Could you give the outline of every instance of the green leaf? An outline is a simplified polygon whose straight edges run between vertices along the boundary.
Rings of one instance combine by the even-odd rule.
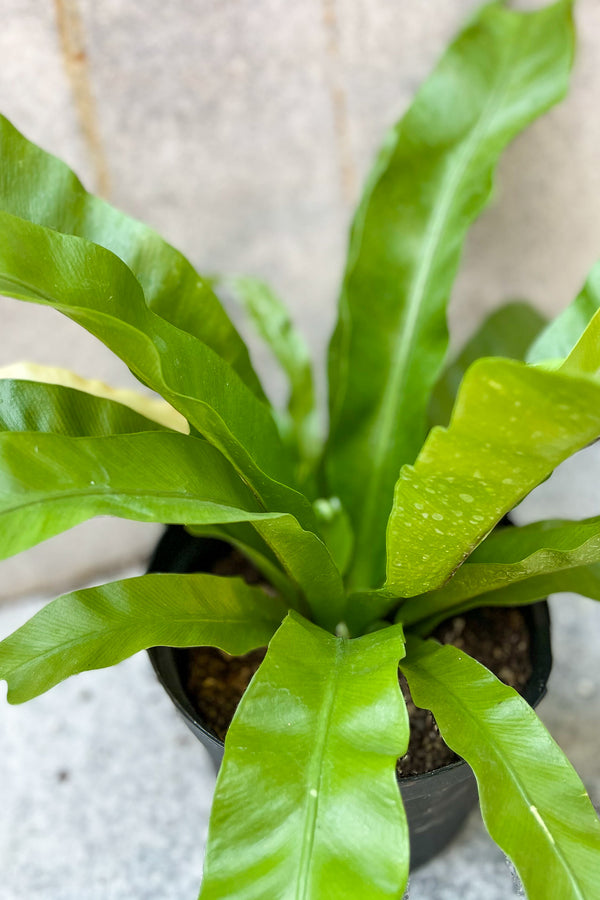
[[[283,571],[277,558],[267,544],[256,531],[251,522],[243,522],[219,525],[190,525],[185,529],[192,535],[203,538],[216,539],[229,544],[241,552],[265,578],[268,585],[290,601],[291,606],[306,615],[307,609],[302,609],[302,603],[299,589]]]
[[[48,432],[72,436],[101,436],[165,430],[164,426],[140,414],[122,403],[59,385],[9,379],[0,379],[0,431],[21,431]]]
[[[269,508],[290,511],[310,527],[315,525],[309,503],[298,493],[285,486],[292,481],[291,462],[282,445],[269,409],[251,393],[228,364],[205,344],[151,312],[145,304],[141,287],[129,270],[113,253],[79,238],[61,234],[0,212],[0,293],[55,308],[83,326],[123,359],[138,378],[159,393],[184,415],[193,426],[228,458]]]
[[[525,358],[526,352],[546,322],[542,314],[524,302],[512,302],[492,312],[441,375],[432,393],[429,411],[429,417],[431,424],[447,425],[450,420],[451,413],[460,384],[468,368],[473,362],[482,357],[502,357],[520,360]]]
[[[197,536],[216,538],[229,543],[238,548],[282,595],[289,598],[293,607],[306,614],[307,610],[303,610],[297,596],[298,590],[282,572],[282,568],[295,573],[295,584],[320,583],[324,586],[309,591],[308,596],[314,597],[315,618],[319,619],[324,613],[318,611],[319,607],[335,609],[334,618],[326,619],[333,630],[340,623],[345,604],[343,584],[340,577],[348,560],[352,539],[347,520],[339,504],[332,501],[319,500],[315,504],[321,537],[326,548],[326,553],[315,536],[308,537],[290,529],[289,557],[283,554],[279,549],[279,558],[267,545],[268,540],[273,546],[273,539],[266,530],[270,525],[254,521],[239,524],[194,526],[188,527],[188,531]],[[320,582],[318,572],[331,572],[326,581]],[[295,542],[304,544],[302,549],[293,546]],[[296,561],[297,570],[290,565],[292,560]],[[267,540],[262,538],[258,532],[262,532]],[[337,571],[333,570],[332,561]]]
[[[464,379],[448,430],[433,428],[414,466],[404,466],[397,483],[388,530],[388,591],[396,597],[409,597],[440,587],[491,530],[495,524],[529,492],[552,472],[556,465],[600,436],[600,384],[592,378],[535,368],[510,360],[483,359],[471,366]]]
[[[306,600],[310,608],[312,619],[319,625],[333,632],[342,621],[345,607],[345,593],[343,581],[327,547],[314,533],[302,529],[295,518],[289,515],[272,514],[251,518],[253,527],[269,546],[276,556],[282,568],[303,591]]]
[[[227,897],[242,900],[286,897],[335,900],[401,898],[408,874],[408,833],[395,773],[396,759],[405,752],[408,741],[408,720],[398,683],[397,667],[404,650],[402,631],[396,626],[353,641],[334,638],[292,612],[272,639],[265,659],[243,697],[228,732],[212,810],[201,899],[210,900]],[[240,815],[240,798],[245,798]]]
[[[73,389],[86,395],[108,400],[129,408],[139,414],[145,420],[150,420],[156,430],[156,422],[160,427],[188,434],[190,429],[187,420],[169,404],[165,401],[128,388],[114,388],[96,379],[86,379],[64,368],[21,362],[0,367],[0,379],[10,379],[17,381],[35,382],[44,385],[55,385],[69,389]],[[50,427],[51,419],[50,411],[43,413],[34,400],[34,389],[30,389],[28,397],[36,408],[34,415],[41,421],[48,422],[48,428],[33,429],[55,431],[56,427]],[[22,412],[16,409],[12,414],[18,422]],[[147,427],[129,430],[147,430]],[[123,428],[127,424],[124,417]],[[44,391],[42,386],[38,391]],[[51,407],[52,402],[48,396]]]
[[[574,375],[584,375],[594,378],[600,377],[600,309],[593,316],[579,339],[560,367],[561,372]]]
[[[203,440],[168,432],[150,432],[102,437],[73,437],[49,433],[19,433],[5,432],[0,434],[0,558],[6,558],[95,515],[106,514],[147,521],[172,522],[237,521],[243,509],[260,515],[261,511],[253,495],[218,451]]]
[[[231,365],[256,395],[265,397],[251,365],[247,350],[212,290],[209,282],[198,275],[186,259],[152,229],[116,210],[102,200],[87,193],[71,170],[61,161],[25,139],[4,117],[0,116],[0,209],[36,224],[46,226],[56,231],[84,238],[111,251],[125,262],[142,286],[147,304],[153,311],[173,324],[199,338]]]
[[[299,481],[305,480],[320,449],[319,433],[315,405],[315,396],[310,352],[304,338],[294,326],[287,310],[282,301],[267,284],[255,278],[238,277],[224,280],[224,284],[242,305],[260,337],[264,340],[287,377],[289,384],[289,395],[287,403],[287,415],[283,421],[283,434],[290,437],[297,449],[301,462]]]
[[[266,644],[286,614],[286,608],[280,599],[248,585],[238,578],[233,579],[204,574],[150,574],[66,594],[51,602],[0,644],[0,678],[8,682],[8,698],[11,703],[21,703],[46,691],[69,676],[83,671],[111,666],[143,649],[159,645],[178,647],[215,646],[231,654],[242,654]]]
[[[329,550],[322,540],[313,533],[302,529],[294,517],[285,514],[267,513],[260,515],[242,515],[236,521],[247,521],[275,558],[275,566],[246,532],[241,540],[238,529],[234,532],[228,527],[229,537],[221,536],[239,547],[272,582],[273,586],[281,590],[292,606],[302,612],[306,612],[307,603],[313,620],[323,627],[334,631],[342,620],[345,606],[344,586],[341,575]],[[276,566],[277,564],[297,589],[290,591],[287,584],[282,581]],[[297,598],[298,589],[302,591],[303,597]]]
[[[531,363],[537,363],[566,357],[571,351],[582,335],[590,321],[600,308],[600,261],[593,268],[583,288],[572,304],[568,307],[544,329],[532,346],[527,356],[527,361]]]
[[[507,527],[494,532],[481,544],[447,584],[440,589],[405,601],[399,610],[398,618],[406,626],[426,620],[421,631],[430,628],[447,617],[475,607],[494,605],[522,605],[560,591],[575,591],[590,595],[583,588],[588,586],[594,599],[600,599],[600,583],[598,579],[600,565],[600,516],[584,521],[541,522],[521,527]]]
[[[314,533],[303,530],[293,515],[265,512],[226,460],[211,445],[201,439],[168,432],[151,432],[98,438],[74,438],[56,434],[32,433],[0,433],[0,559],[10,556],[96,515],[113,515],[140,521],[187,524],[223,524],[250,521],[275,555],[285,572],[302,590],[316,620],[333,630],[340,620],[344,599],[342,579],[323,542]]]
[[[338,497],[320,498],[314,501],[313,506],[319,525],[319,530],[340,572],[345,573],[350,562],[354,543],[354,537],[349,518]]]
[[[350,514],[357,536],[357,556],[350,576],[353,589],[376,587],[383,580],[385,529],[394,484],[402,463],[413,463],[425,435],[428,403],[447,348],[446,306],[467,230],[491,195],[493,172],[502,149],[521,129],[565,94],[573,55],[572,3],[563,1],[533,13],[512,12],[502,3],[487,4],[448,50],[402,120],[391,131],[369,179],[352,228],[347,265],[340,302],[339,321],[331,344],[329,372],[332,432],[326,460],[330,491],[340,497]]]
[[[432,641],[422,642],[412,639],[407,642],[407,657],[400,666],[407,679],[414,702],[421,707],[432,711],[445,742],[473,768],[478,782],[482,815],[490,835],[513,862],[530,899],[558,897],[562,900],[591,900],[598,895],[600,880],[600,822],[581,781],[569,762],[526,701],[513,690],[499,682],[491,672],[461,651],[449,645],[442,647]]]

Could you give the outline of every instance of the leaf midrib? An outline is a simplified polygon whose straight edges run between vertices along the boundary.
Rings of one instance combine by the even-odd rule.
[[[273,518],[276,514],[270,513],[264,513],[260,511],[248,511],[212,500],[203,499],[196,497],[190,497],[189,493],[174,491],[124,490],[111,488],[82,489],[76,490],[46,493],[41,497],[29,500],[12,507],[0,508],[0,517],[21,511],[29,507],[65,500],[109,496],[116,500],[120,497],[170,499],[184,501],[188,504],[209,504],[223,509],[242,513],[246,516],[261,516],[265,518]]]
[[[324,714],[319,715],[315,738],[314,749],[309,763],[306,779],[306,795],[300,857],[295,895],[296,900],[311,900],[310,883],[310,876],[313,860],[313,851],[321,791],[321,782],[324,756],[333,713],[340,674],[341,663],[344,656],[344,640],[337,638],[333,664],[327,675],[326,688],[321,707]],[[313,798],[310,794],[311,789],[317,789],[317,796]]]
[[[139,621],[128,625],[104,628],[100,631],[86,632],[68,640],[63,641],[42,652],[36,651],[35,658],[29,658],[24,662],[20,662],[10,670],[2,668],[2,679],[26,667],[30,666],[80,644],[84,643],[88,646],[104,640],[110,635],[126,635],[130,633],[137,634],[140,630]],[[203,624],[210,625],[247,626],[249,622],[247,615],[239,619],[233,618],[212,618],[193,617],[175,618],[166,614],[163,618],[157,616],[151,624],[162,624],[167,621],[177,625],[194,625]],[[274,624],[272,619],[253,615],[251,622],[260,621],[266,624]]]

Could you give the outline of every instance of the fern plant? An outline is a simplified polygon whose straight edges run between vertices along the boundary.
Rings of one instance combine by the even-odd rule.
[[[290,380],[286,409],[272,409],[240,338],[213,291],[214,286],[154,232],[87,193],[66,166],[24,139],[4,118],[0,124],[0,293],[57,309],[91,332],[123,359],[140,382],[163,397],[162,403],[111,391],[63,373],[26,370],[0,381],[0,553],[6,558],[95,515],[106,514],[144,521],[183,524],[197,533],[223,537],[244,552],[277,590],[273,595],[236,579],[208,574],[150,574],[60,596],[0,644],[0,672],[12,703],[24,702],[79,671],[111,665],[146,647],[212,645],[237,655],[268,644],[268,652],[231,722],[214,800],[201,898],[400,898],[410,866],[407,828],[394,767],[407,748],[409,725],[397,678],[399,664],[417,705],[432,710],[445,741],[475,769],[486,828],[514,863],[530,898],[600,898],[600,824],[579,778],[524,699],[463,652],[427,638],[439,620],[478,606],[527,604],[560,589],[600,599],[600,519],[541,522],[524,527],[499,525],[505,514],[567,457],[600,437],[600,267],[594,270],[573,305],[547,328],[527,306],[512,305],[498,313],[448,367],[446,306],[468,228],[489,200],[496,161],[511,138],[565,94],[574,52],[570,1],[563,0],[531,14],[510,11],[499,1],[485,6],[458,36],[383,144],[354,218],[336,328],[329,353],[330,425],[326,439],[319,433],[309,355],[276,296],[263,284],[246,278],[230,283]]]

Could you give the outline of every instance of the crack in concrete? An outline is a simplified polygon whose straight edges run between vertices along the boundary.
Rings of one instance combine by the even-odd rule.
[[[339,25],[336,7],[336,0],[321,0],[323,23],[327,38],[326,49],[329,62],[329,88],[334,120],[334,127],[338,149],[338,155],[341,177],[341,184],[344,201],[349,206],[354,204],[356,197],[357,175],[351,145],[349,112],[347,94],[341,82],[341,59],[339,37]]]
[[[110,176],[108,164],[102,141],[91,82],[89,63],[85,46],[84,28],[77,0],[54,0],[57,28],[64,67],[71,89],[78,121],[87,151],[93,168],[96,192],[106,199],[110,193]]]

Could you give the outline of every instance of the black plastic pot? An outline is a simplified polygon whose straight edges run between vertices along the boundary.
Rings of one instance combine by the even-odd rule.
[[[463,760],[428,773],[398,779],[409,825],[411,848],[411,869],[415,869],[439,853],[457,834],[465,819],[477,801],[476,781],[471,769]],[[190,729],[207,749],[217,769],[221,762],[224,750],[223,742],[204,726],[184,687],[184,651],[166,647],[156,647],[148,651],[157,676]],[[180,526],[172,526],[167,529],[154,554],[149,570],[156,572],[188,572],[209,571],[216,560],[228,551],[228,546],[218,541],[193,538]],[[550,623],[547,603],[543,601],[523,609],[531,637],[532,674],[523,694],[529,704],[535,707],[545,695],[547,682],[551,670]]]

